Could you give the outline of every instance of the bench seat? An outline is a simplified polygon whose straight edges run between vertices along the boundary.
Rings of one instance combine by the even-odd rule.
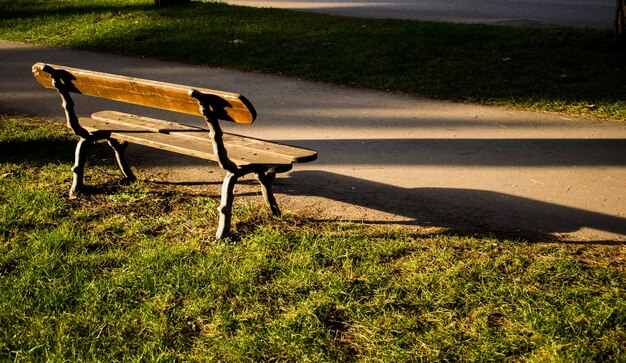
[[[92,114],[91,118],[80,118],[80,124],[88,131],[110,132],[110,137],[116,139],[217,162],[218,159],[214,152],[208,130],[204,128],[180,124],[162,120],[114,111],[102,111]],[[311,150],[224,132],[223,141],[229,157],[238,167],[256,165],[269,166],[271,172],[284,172],[290,170],[293,163],[298,163],[316,160],[317,153]]]

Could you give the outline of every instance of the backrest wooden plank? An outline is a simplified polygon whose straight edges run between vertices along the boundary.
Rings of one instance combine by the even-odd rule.
[[[256,117],[256,112],[250,102],[244,97],[239,94],[202,88],[198,88],[137,78],[123,76],[49,64],[49,66],[58,71],[65,84],[70,84],[70,91],[81,94],[157,108],[195,115],[202,116],[197,100],[189,95],[190,91],[194,89],[202,93],[215,110],[219,119],[245,124],[251,124]],[[44,71],[45,63],[36,63],[33,67],[33,73],[38,82],[45,87],[54,89],[51,76],[48,72]]]

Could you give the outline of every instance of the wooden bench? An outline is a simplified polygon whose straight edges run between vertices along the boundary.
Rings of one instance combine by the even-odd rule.
[[[75,197],[83,185],[83,173],[85,161],[85,146],[105,139],[114,150],[119,167],[126,178],[131,181],[136,179],[123,154],[128,143],[134,143],[217,162],[226,173],[222,186],[221,203],[218,208],[219,222],[216,238],[220,239],[229,236],[231,213],[234,195],[233,190],[237,179],[253,172],[259,180],[264,200],[274,215],[279,215],[280,211],[272,192],[272,186],[276,174],[290,170],[293,163],[314,161],[318,155],[315,151],[222,132],[218,120],[232,121],[241,124],[250,124],[256,119],[256,113],[251,103],[243,96],[233,93],[179,85],[42,63],[36,63],[33,67],[33,75],[43,87],[56,89],[61,98],[68,125],[80,139],[76,148],[70,196]],[[70,96],[71,92],[86,95],[199,116],[205,119],[208,129],[113,111],[101,111],[93,113],[90,118],[78,118],[74,110],[74,102]]]

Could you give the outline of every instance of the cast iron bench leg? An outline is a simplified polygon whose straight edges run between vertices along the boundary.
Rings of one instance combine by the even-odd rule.
[[[223,182],[221,197],[221,204],[217,209],[220,214],[218,227],[216,235],[217,240],[227,237],[229,235],[234,195],[234,186],[239,176],[228,171]]]
[[[125,178],[129,181],[135,181],[136,179],[127,162],[124,153],[129,143],[123,141],[121,142],[115,139],[107,139],[108,143],[115,152],[116,159],[119,166]]]
[[[265,202],[275,216],[280,216],[281,213],[276,200],[272,191],[272,185],[275,178],[275,174],[273,173],[257,172],[256,174],[259,181],[261,185],[262,194]]]
[[[73,176],[73,182],[70,191],[70,198],[75,198],[80,191],[83,187],[83,182],[85,159],[85,152],[86,146],[91,142],[84,138],[81,138],[78,143],[76,147],[75,154],[75,160],[74,164],[72,168]]]

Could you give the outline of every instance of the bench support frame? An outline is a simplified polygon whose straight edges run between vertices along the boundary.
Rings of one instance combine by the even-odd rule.
[[[43,70],[50,74],[53,86],[55,87],[62,101],[62,106],[65,112],[67,126],[72,129],[75,134],[80,137],[75,150],[75,160],[72,168],[73,176],[72,185],[70,191],[70,198],[76,198],[81,191],[84,185],[83,181],[84,177],[84,167],[86,160],[86,148],[90,145],[101,140],[106,140],[108,144],[114,151],[116,159],[122,173],[127,180],[132,182],[137,179],[130,168],[125,156],[124,152],[127,146],[126,142],[111,138],[110,133],[104,132],[97,132],[91,133],[84,129],[80,124],[74,109],[74,102],[70,95],[70,90],[71,84],[67,84],[61,73],[55,69],[49,66],[45,66]]]
[[[209,129],[209,135],[213,146],[214,152],[218,159],[219,166],[227,172],[222,185],[221,203],[218,209],[220,214],[218,228],[216,235],[217,240],[229,234],[230,224],[232,213],[232,206],[234,198],[234,187],[238,179],[248,174],[255,173],[261,186],[262,195],[265,202],[275,216],[279,216],[281,213],[272,191],[272,185],[275,178],[275,173],[269,171],[270,167],[239,167],[229,159],[228,154],[223,142],[223,133],[218,120],[213,113],[210,102],[204,94],[195,90],[190,90],[189,95],[198,101],[199,109],[203,116]]]
[[[282,214],[272,191],[272,187],[277,169],[270,165],[238,166],[228,158],[228,154],[223,142],[223,133],[218,120],[214,115],[207,95],[195,90],[190,90],[189,95],[197,100],[199,108],[209,128],[209,134],[213,147],[214,153],[217,157],[219,166],[227,172],[222,185],[221,202],[218,207],[219,219],[216,235],[217,240],[230,236],[230,229],[234,196],[234,187],[238,179],[248,174],[254,173],[259,181],[264,202],[275,216]],[[84,169],[86,158],[86,150],[88,146],[102,140],[106,140],[108,144],[114,151],[119,168],[126,179],[131,182],[136,180],[124,154],[128,143],[112,138],[110,132],[96,131],[91,133],[81,126],[74,109],[74,103],[70,95],[72,85],[66,83],[62,72],[46,65],[42,70],[50,74],[53,84],[62,100],[62,106],[65,112],[68,127],[72,129],[76,135],[80,137],[75,150],[75,160],[72,168],[73,178],[70,194],[70,198],[76,198],[83,189]]]

